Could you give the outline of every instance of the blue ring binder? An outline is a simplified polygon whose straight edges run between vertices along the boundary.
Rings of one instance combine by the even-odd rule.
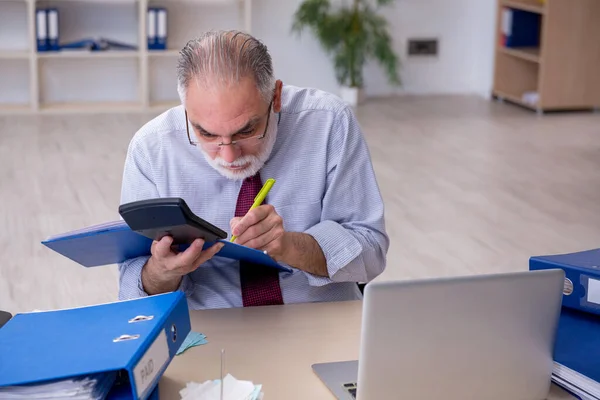
[[[0,399],[4,393],[16,394],[19,390],[50,389],[66,385],[70,387],[89,382],[93,377],[99,387],[110,383],[108,399],[145,399],[159,396],[157,386],[159,380],[191,329],[187,300],[181,291],[105,304],[61,310],[17,314],[0,329]],[[140,316],[153,316],[132,322]]]

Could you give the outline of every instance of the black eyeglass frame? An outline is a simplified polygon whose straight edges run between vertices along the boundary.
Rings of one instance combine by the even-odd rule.
[[[235,145],[246,140],[253,139],[262,140],[266,135],[268,130],[271,111],[272,110],[273,100],[269,103],[269,107],[266,115],[267,119],[264,132],[259,136],[254,136],[247,138],[237,140],[233,140],[229,143],[224,143],[214,144],[220,148],[223,146],[231,145]],[[188,140],[190,145],[195,146],[199,143],[192,142],[190,135],[189,128],[189,121],[187,113],[185,109],[186,129]]]

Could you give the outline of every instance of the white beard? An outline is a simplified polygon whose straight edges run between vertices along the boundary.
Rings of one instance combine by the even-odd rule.
[[[277,133],[277,114],[273,112],[270,114],[269,127],[265,137],[264,137],[261,150],[255,155],[246,155],[241,157],[230,163],[226,162],[218,155],[213,159],[200,147],[206,161],[217,171],[226,178],[233,180],[243,180],[256,174],[262,168],[269,157],[275,144]],[[238,170],[233,170],[226,168],[246,165],[249,164],[246,168]]]

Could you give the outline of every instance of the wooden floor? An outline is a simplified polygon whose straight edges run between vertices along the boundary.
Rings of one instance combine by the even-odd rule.
[[[398,99],[372,100],[357,111],[370,147],[380,186],[385,198],[387,227],[392,243],[388,256],[388,268],[380,279],[400,279],[523,270],[528,268],[528,258],[533,255],[567,252],[600,247],[600,114],[554,114],[542,116],[507,104],[492,103],[476,97],[404,97]],[[123,160],[130,137],[152,115],[119,114],[84,116],[0,116],[0,255],[0,308],[13,312],[68,307],[116,300],[118,273],[115,266],[86,269],[46,249],[39,242],[49,235],[117,218]]]

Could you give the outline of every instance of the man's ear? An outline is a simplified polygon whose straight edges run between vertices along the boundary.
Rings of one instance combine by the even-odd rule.
[[[282,82],[281,80],[277,80],[274,94],[273,103],[273,111],[278,114],[281,110],[281,100],[282,86]]]

